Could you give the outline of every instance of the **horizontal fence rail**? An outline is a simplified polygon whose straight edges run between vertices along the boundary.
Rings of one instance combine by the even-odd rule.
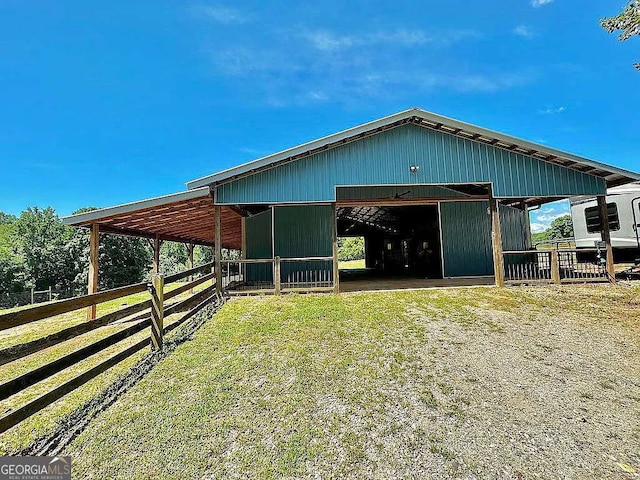
[[[148,290],[151,295],[151,299],[133,304],[95,319],[72,326],[38,339],[0,350],[0,366],[77,337],[93,330],[110,325],[115,325],[115,321],[126,319],[122,329],[108,334],[100,339],[63,354],[54,360],[15,377],[0,384],[0,400],[4,400],[33,386],[149,328],[152,335],[146,337],[101,361],[96,365],[0,417],[0,434],[64,396],[145,347],[153,345],[161,349],[163,335],[179,326],[208,304],[221,298],[217,292],[212,270],[213,262],[165,277],[156,274],[151,284],[141,283],[5,314],[0,316],[0,330],[5,330],[108,301]],[[189,277],[190,281],[164,293],[165,285]],[[184,311],[188,312],[168,325],[164,325],[164,318]],[[185,298],[171,303],[164,303],[166,299],[174,298],[188,291],[191,293]],[[193,289],[210,280],[211,284],[193,294]],[[192,276],[205,273],[194,280]]]
[[[550,249],[515,251],[503,251],[504,274],[505,282],[511,284],[599,282],[611,280],[606,268],[606,251],[597,249],[559,249]]]
[[[228,295],[236,295],[260,293],[307,292],[323,292],[330,291],[334,288],[333,257],[298,257],[286,258],[277,257],[266,259],[247,259],[221,260],[223,288]]]

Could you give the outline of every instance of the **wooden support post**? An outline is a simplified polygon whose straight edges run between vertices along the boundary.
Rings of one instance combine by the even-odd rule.
[[[551,269],[551,278],[553,283],[560,284],[561,282],[560,272],[559,253],[557,248],[551,248],[551,264],[550,262]]]
[[[215,223],[215,249],[214,256],[215,266],[216,290],[217,294],[222,292],[222,280],[221,257],[221,208],[218,204],[214,207]]]
[[[597,202],[601,226],[601,240],[605,243],[606,257],[606,269],[609,275],[611,281],[615,282],[615,272],[613,255],[611,243],[610,226],[609,227],[608,209],[605,196],[597,196]]]
[[[152,306],[151,310],[152,314],[151,331],[151,345],[153,350],[161,350],[163,343],[163,327],[164,309],[163,305],[164,301],[164,276],[155,273],[152,277],[151,293],[152,299]]]
[[[152,273],[156,275],[160,273],[160,256],[161,242],[157,235],[156,235],[153,242],[153,268]]]
[[[489,203],[490,207],[492,230],[492,245],[494,265],[494,271],[496,286],[501,287],[505,287],[504,274],[504,263],[502,245],[501,226],[500,221],[499,208],[497,199],[493,197],[492,191],[490,191]]]
[[[333,265],[333,281],[334,293],[337,294],[339,293],[339,278],[338,255],[338,247],[337,226],[337,222],[336,205],[334,202],[332,205],[333,218],[332,227],[332,243]]]
[[[246,217],[242,216],[241,219],[241,259],[246,259]]]
[[[90,232],[90,241],[88,285],[88,294],[92,294],[98,292],[98,277],[99,267],[98,263],[99,255],[99,224],[92,224]],[[92,320],[96,318],[97,309],[95,304],[87,308],[87,320]]]
[[[281,260],[279,256],[276,256],[274,260],[274,278],[275,294],[280,296],[281,292]]]
[[[193,268],[194,266],[194,251],[195,245],[191,243],[190,243],[186,245],[187,249],[188,256],[187,259],[187,268],[188,270]],[[193,275],[188,276],[188,281],[191,282],[193,281]],[[190,294],[193,294],[193,289],[192,287],[189,291]]]

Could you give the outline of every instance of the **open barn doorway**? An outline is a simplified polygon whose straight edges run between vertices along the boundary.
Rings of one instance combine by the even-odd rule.
[[[364,237],[365,262],[362,269],[344,269],[340,271],[341,290],[351,290],[348,282],[389,282],[389,288],[412,288],[423,285],[425,279],[442,279],[442,262],[438,205],[378,206],[374,205],[340,206],[336,209],[338,237]]]

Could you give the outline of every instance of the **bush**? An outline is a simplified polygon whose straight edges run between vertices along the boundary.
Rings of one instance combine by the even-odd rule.
[[[364,259],[364,237],[343,237],[338,239],[338,260],[343,261],[357,260]]]

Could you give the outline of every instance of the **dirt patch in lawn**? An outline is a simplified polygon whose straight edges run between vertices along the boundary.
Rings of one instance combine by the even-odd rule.
[[[482,288],[410,292],[393,292],[238,299],[230,302],[197,333],[102,414],[64,451],[73,457],[76,473],[83,478],[497,478],[531,479],[637,478],[640,465],[640,306],[637,288],[576,286],[508,289]]]

